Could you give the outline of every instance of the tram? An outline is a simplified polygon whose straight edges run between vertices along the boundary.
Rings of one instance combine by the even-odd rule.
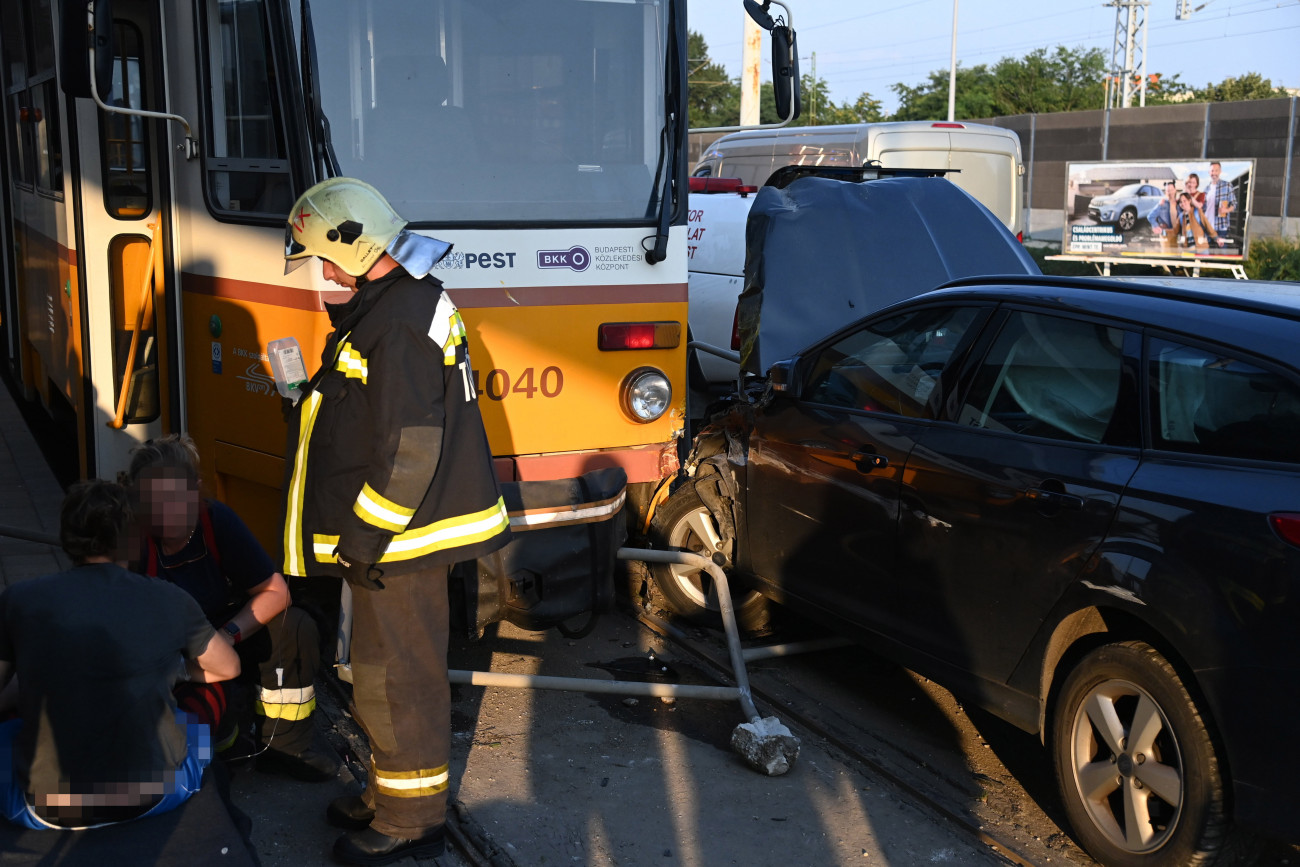
[[[113,477],[138,441],[186,430],[199,444],[207,492],[238,510],[269,550],[276,551],[286,427],[267,356],[268,343],[292,335],[313,363],[330,329],[324,305],[345,298],[312,267],[283,273],[284,221],[299,192],[329,175],[356,176],[378,187],[415,230],[455,244],[436,272],[460,308],[473,345],[474,376],[500,479],[507,481],[563,479],[609,465],[627,470],[629,502],[641,502],[676,469],[676,443],[685,423],[687,301],[685,119],[685,0],[3,0],[0,4],[4,98],[0,195],[4,234],[0,320],[7,371],[24,395],[75,430],[81,475]]]

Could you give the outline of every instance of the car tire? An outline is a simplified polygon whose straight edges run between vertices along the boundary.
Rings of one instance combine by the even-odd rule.
[[[1127,207],[1122,211],[1117,219],[1117,225],[1121,232],[1128,232],[1133,230],[1137,224],[1137,213],[1135,209],[1131,207]]]
[[[715,551],[719,536],[716,522],[691,485],[685,485],[668,498],[656,512],[651,529],[651,539],[655,548],[679,550],[710,557]],[[654,584],[666,608],[674,615],[694,624],[721,627],[722,620],[714,582],[706,570],[678,564],[651,563]],[[731,581],[728,568],[728,583],[738,628],[745,633],[754,634],[768,631],[771,623],[770,602],[758,592],[739,588]]]
[[[1055,709],[1052,742],[1058,780],[1065,810],[1079,844],[1101,863],[1115,867],[1156,867],[1210,864],[1226,847],[1229,825],[1225,805],[1225,785],[1214,743],[1200,712],[1172,665],[1151,646],[1135,641],[1103,646],[1086,655],[1064,680]]]

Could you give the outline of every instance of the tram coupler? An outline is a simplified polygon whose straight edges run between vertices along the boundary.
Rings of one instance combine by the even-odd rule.
[[[753,702],[729,585],[724,570],[713,559],[687,552],[670,550],[619,548],[617,554],[618,559],[676,564],[696,567],[708,572],[715,584],[738,698],[747,720],[732,731],[731,746],[752,768],[770,776],[785,774],[798,757],[801,742],[775,716],[762,718]]]

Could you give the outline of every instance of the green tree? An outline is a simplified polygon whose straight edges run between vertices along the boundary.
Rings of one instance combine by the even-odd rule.
[[[899,97],[900,105],[891,120],[937,120],[947,118],[949,74],[947,69],[932,71],[925,83],[912,87],[899,82],[890,87]],[[959,63],[956,75],[955,98],[955,118],[991,117],[995,115],[997,102],[993,76],[986,64],[963,69]]]
[[[688,121],[691,128],[711,127],[737,124],[739,119],[739,81],[728,78],[725,68],[710,58],[705,38],[698,32],[688,31]]]
[[[996,114],[1007,115],[1069,111],[1103,107],[1105,58],[1099,48],[1083,50],[1059,46],[1050,55],[1045,47],[1038,49],[1021,58],[1004,57],[993,67],[992,74]]]
[[[1195,101],[1204,102],[1221,102],[1278,98],[1287,97],[1288,93],[1280,86],[1274,87],[1271,81],[1254,72],[1249,72],[1239,77],[1229,77],[1217,84],[1208,84],[1203,88],[1194,89]]]
[[[881,102],[864,91],[855,102],[838,105],[829,97],[829,87],[826,81],[820,78],[814,79],[809,73],[801,76],[801,91],[802,113],[797,123],[805,126],[873,122],[884,120]]]

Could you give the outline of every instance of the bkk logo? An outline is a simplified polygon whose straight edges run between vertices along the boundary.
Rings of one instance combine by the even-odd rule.
[[[539,268],[568,268],[577,272],[585,271],[591,264],[590,252],[581,246],[575,246],[566,251],[537,251],[537,264]]]

